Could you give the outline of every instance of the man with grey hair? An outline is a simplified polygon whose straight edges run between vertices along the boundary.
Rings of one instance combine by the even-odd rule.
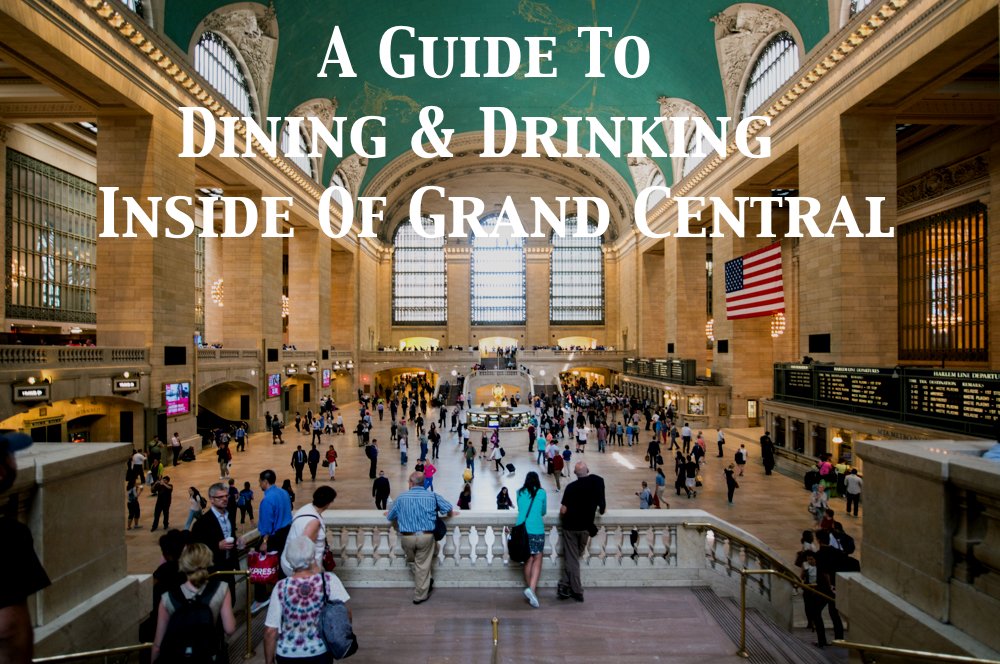
[[[574,465],[574,473],[578,479],[568,485],[561,500],[560,514],[561,518],[564,556],[564,565],[557,589],[558,599],[567,599],[571,597],[578,602],[584,602],[583,589],[580,574],[580,560],[590,537],[596,535],[595,513],[605,514],[606,506],[604,479],[599,476],[590,474],[589,469],[585,462],[581,461]]]
[[[434,492],[423,488],[424,474],[420,472],[413,472],[409,477],[408,484],[409,490],[398,497],[387,515],[387,520],[395,521],[399,532],[402,546],[408,560],[414,563],[415,586],[413,604],[421,604],[428,599],[433,589],[432,568],[435,549],[434,531],[438,514],[453,515],[454,509],[450,503]]]

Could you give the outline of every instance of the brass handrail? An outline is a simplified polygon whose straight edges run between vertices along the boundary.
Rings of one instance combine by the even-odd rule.
[[[749,658],[749,654],[746,648],[746,580],[749,575],[774,575],[784,579],[792,584],[831,602],[835,601],[834,597],[828,595],[782,571],[770,569],[759,569],[755,570],[739,569],[741,577],[740,592],[740,643],[737,655],[744,658]]]
[[[32,660],[32,664],[51,664],[77,661],[99,657],[104,657],[127,654],[151,649],[153,644],[150,642],[135,645],[101,649],[92,651],[82,652],[38,658]]]
[[[701,530],[708,528],[721,533],[727,538],[736,542],[752,550],[759,556],[767,560],[772,566],[777,568],[786,575],[795,578],[795,572],[788,567],[784,562],[778,559],[773,555],[762,549],[757,545],[725,531],[717,524],[706,522],[688,522],[684,521],[681,525],[688,528],[695,528]]]
[[[833,640],[832,645],[854,650],[858,650],[863,662],[874,661],[865,658],[866,652],[926,661],[965,664],[1000,664],[1000,660],[985,659],[974,657],[897,648],[868,644],[862,644],[841,640]]]
[[[252,587],[249,581],[250,570],[238,569],[240,570],[222,570],[211,573],[208,578],[219,576],[243,576],[246,580],[245,614],[246,648],[244,658],[248,660],[255,655],[252,638],[252,614],[251,610],[252,594]]]

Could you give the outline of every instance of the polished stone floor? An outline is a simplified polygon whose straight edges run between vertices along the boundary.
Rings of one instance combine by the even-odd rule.
[[[806,509],[809,496],[799,479],[778,474],[765,477],[757,443],[761,429],[726,429],[725,460],[714,457],[714,431],[704,432],[709,444],[709,457],[703,471],[704,484],[694,499],[674,495],[672,484],[673,463],[668,459],[665,469],[668,479],[666,495],[671,506],[704,509],[744,529],[766,542],[786,563],[793,561],[802,530],[814,524]],[[615,447],[599,454],[593,432],[585,454],[572,456],[586,460],[591,471],[606,478],[608,508],[637,508],[641,480],[653,485],[654,473],[644,460],[646,432],[642,432],[640,447]],[[505,433],[501,439],[507,454],[503,461],[515,464],[514,475],[495,473],[492,462],[477,461],[471,506],[473,511],[495,511],[495,496],[503,485],[513,494],[531,470],[544,471],[527,451],[527,432]],[[310,438],[287,427],[284,445],[272,445],[270,434],[252,433],[247,451],[234,456],[232,474],[241,489],[244,481],[250,481],[259,501],[258,473],[267,467],[275,470],[280,481],[294,478],[290,457],[298,444],[308,451]],[[332,509],[374,509],[368,472],[369,463],[353,434],[322,437],[321,452],[332,442],[340,455],[335,481],[331,482],[339,494]],[[214,450],[205,450],[196,461],[167,469],[175,487],[170,525],[182,528],[187,515],[187,486],[196,486],[205,495],[210,484],[220,478]],[[154,499],[142,496],[142,529],[126,531],[129,573],[151,573],[160,560],[157,542],[160,533],[150,533]],[[393,495],[406,490],[406,479],[419,455],[419,446],[411,445],[408,466],[403,466],[395,446],[390,442],[388,413],[384,421],[377,421],[373,434],[381,448],[378,465],[390,480]],[[463,485],[462,476],[464,465],[455,435],[446,431],[441,445],[435,489],[449,501],[456,502]],[[751,456],[733,503],[728,505],[723,470],[741,443],[746,443]],[[831,506],[861,549],[863,515],[858,519],[843,514],[844,499],[831,499]],[[327,469],[320,467],[315,483],[306,469],[306,482],[295,486],[295,508],[309,500],[314,489],[327,479]],[[547,489],[549,513],[556,512],[560,501],[553,479],[541,472],[543,487]],[[348,432],[354,427],[359,413],[355,403],[344,406],[343,413]],[[242,528],[249,530],[254,526],[248,521]],[[125,504],[120,517],[125,524]]]

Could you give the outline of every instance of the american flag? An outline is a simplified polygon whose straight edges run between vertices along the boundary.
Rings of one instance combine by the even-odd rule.
[[[765,316],[784,311],[781,248],[780,243],[776,243],[725,263],[726,312],[728,319],[738,319]]]

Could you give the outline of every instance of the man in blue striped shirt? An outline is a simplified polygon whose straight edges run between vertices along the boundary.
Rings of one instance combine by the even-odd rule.
[[[438,513],[449,516],[455,513],[451,504],[434,492],[423,488],[424,473],[414,472],[408,477],[409,490],[397,498],[387,516],[388,521],[395,521],[401,538],[401,543],[407,559],[414,563],[415,589],[413,603],[420,604],[428,599],[434,586],[431,574],[435,549],[434,530]]]

